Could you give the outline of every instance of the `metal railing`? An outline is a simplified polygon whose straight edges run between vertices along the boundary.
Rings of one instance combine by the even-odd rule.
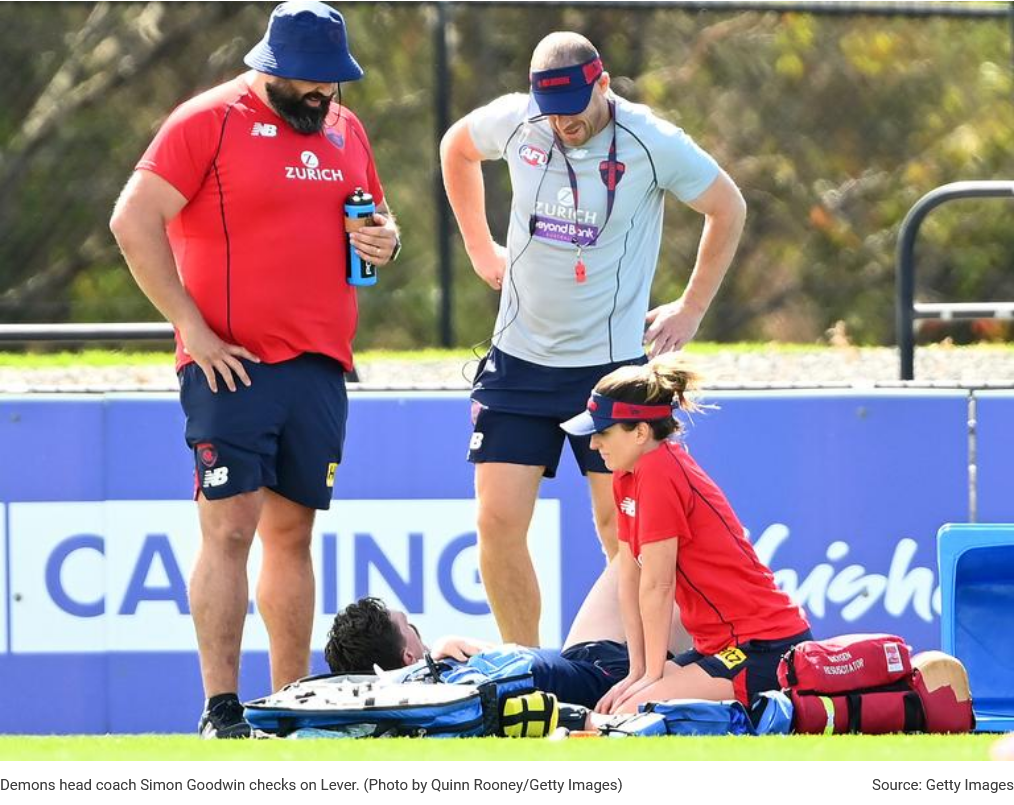
[[[926,194],[911,208],[901,225],[898,242],[896,284],[896,332],[900,355],[900,380],[914,380],[915,320],[944,320],[998,318],[1007,319],[1014,318],[1014,302],[932,303],[914,303],[915,267],[914,253],[916,240],[921,226],[929,212],[948,201],[971,198],[1014,198],[1014,181],[968,181],[952,183],[938,187]]]
[[[0,324],[0,343],[93,342],[160,341],[173,339],[174,329],[170,323],[154,323],[68,324]],[[359,374],[354,366],[345,376],[347,382],[354,383],[359,382]]]
[[[70,324],[0,324],[0,343],[67,342],[165,340],[172,339],[174,331],[170,323],[154,323]]]

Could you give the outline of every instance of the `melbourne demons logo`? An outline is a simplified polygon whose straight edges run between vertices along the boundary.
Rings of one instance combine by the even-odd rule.
[[[545,166],[548,162],[548,156],[545,151],[535,146],[528,144],[522,144],[519,150],[519,154],[522,160],[528,164],[535,167],[540,167]]]

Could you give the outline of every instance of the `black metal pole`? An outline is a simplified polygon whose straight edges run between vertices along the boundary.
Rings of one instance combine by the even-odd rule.
[[[437,212],[437,240],[439,295],[439,344],[448,349],[454,345],[453,302],[452,223],[451,213],[444,190],[441,173],[438,166],[434,182],[434,205]],[[451,82],[449,67],[447,34],[448,18],[446,2],[438,2],[434,35],[435,65],[435,137],[438,153],[440,140],[451,124],[450,94]],[[435,164],[439,165],[439,153]]]
[[[923,211],[921,200],[907,214],[901,226],[899,238],[896,274],[896,334],[900,356],[900,380],[914,380],[914,321],[913,317],[914,291],[914,247],[916,235],[927,210]]]
[[[1014,71],[1014,0],[1008,4],[1008,15],[1010,27],[1011,39],[1011,55],[1012,71]]]
[[[926,194],[910,209],[902,223],[899,232],[896,274],[896,335],[900,353],[900,380],[914,380],[914,292],[915,276],[914,253],[917,235],[924,220],[931,210],[948,201],[965,198],[1000,198],[1014,196],[1014,181],[967,181],[952,183],[938,187]]]

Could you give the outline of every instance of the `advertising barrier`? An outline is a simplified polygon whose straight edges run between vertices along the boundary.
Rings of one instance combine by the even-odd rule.
[[[1014,391],[976,391],[975,398],[976,490],[977,522],[1006,523],[1014,522],[1014,495],[1012,491],[1012,457],[1014,453]]]
[[[0,731],[21,733],[193,731],[203,699],[185,585],[199,540],[192,490],[192,460],[182,440],[182,417],[175,395],[0,396],[0,676],[3,680]],[[698,461],[721,485],[778,583],[808,609],[817,636],[866,631],[900,633],[918,650],[939,646],[935,534],[942,523],[968,520],[968,392],[724,392],[707,396],[717,407],[688,421],[686,441]],[[345,460],[338,473],[333,507],[317,517],[313,546],[317,585],[314,648],[321,649],[334,612],[362,595],[376,595],[405,612],[427,640],[450,632],[495,640],[496,629],[483,592],[477,563],[472,467],[465,461],[471,414],[465,393],[353,393]],[[556,479],[545,482],[528,539],[543,595],[542,641],[557,646],[604,563],[592,523],[587,486],[568,455]],[[252,601],[245,633],[241,696],[251,698],[268,692],[266,633]],[[260,555],[254,548],[250,574],[252,598]],[[326,670],[318,651],[312,671]]]

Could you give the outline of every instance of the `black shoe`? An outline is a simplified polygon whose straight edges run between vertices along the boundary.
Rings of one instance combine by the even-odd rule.
[[[244,717],[244,708],[237,698],[233,698],[219,703],[203,713],[199,723],[198,730],[201,737],[205,739],[218,739],[251,738],[251,727]]]

